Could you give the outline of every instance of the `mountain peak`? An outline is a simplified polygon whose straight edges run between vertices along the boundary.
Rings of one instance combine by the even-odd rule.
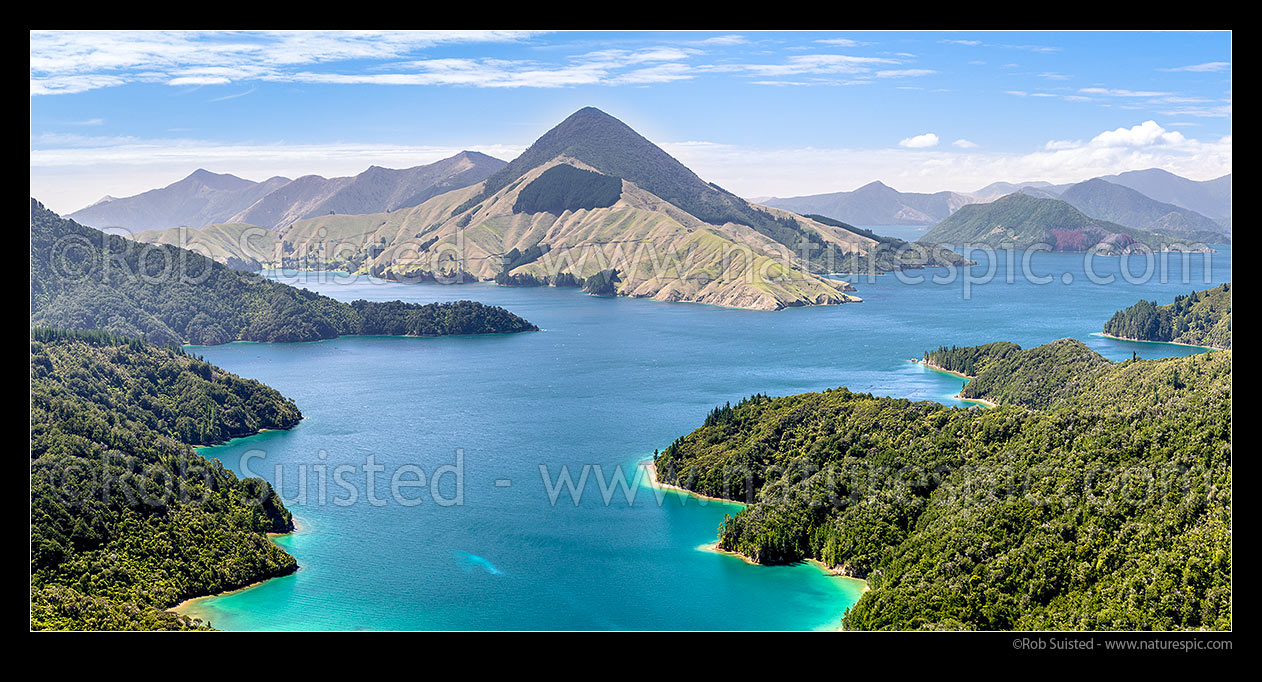
[[[587,106],[576,111],[567,118],[566,121],[577,120],[612,120],[621,123],[618,119],[595,107]]]
[[[884,190],[895,191],[895,190],[882,182],[878,180],[876,180],[861,187],[854,191],[875,190]]]

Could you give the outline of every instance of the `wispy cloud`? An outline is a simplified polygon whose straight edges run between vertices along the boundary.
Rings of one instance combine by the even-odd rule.
[[[1159,70],[1170,72],[1220,72],[1230,70],[1231,66],[1231,62],[1216,61],[1170,68],[1164,68]]]
[[[717,36],[696,41],[692,44],[700,45],[729,46],[747,44],[749,41],[744,35],[732,34],[731,35]]]
[[[1140,97],[1147,98],[1160,97],[1173,94],[1169,92],[1153,91],[1138,91],[1123,89],[1116,89],[1097,87],[1091,87],[1089,88],[1082,88],[1077,91],[1084,94],[1103,96],[1136,98]]]
[[[894,70],[880,70],[876,71],[875,76],[881,78],[918,77],[938,73],[934,70],[928,69],[896,69]]]
[[[528,40],[539,32],[521,31],[269,31],[265,32],[189,31],[33,31],[30,36],[30,95],[66,94],[136,82],[182,85],[213,85],[245,80],[282,80],[297,67],[361,60],[401,59],[430,47],[465,43],[498,43]]]
[[[732,34],[633,49],[609,48],[567,55],[553,51],[549,59],[536,58],[542,51],[525,57],[480,56],[464,50],[457,56],[431,55],[435,48],[496,43],[542,43],[536,31],[337,32],[121,31],[117,32],[32,32],[30,95],[70,94],[134,83],[153,83],[181,87],[220,86],[241,83],[284,83],[475,87],[480,88],[559,88],[595,85],[638,85],[686,80],[705,74],[726,74],[789,84],[840,85],[835,79],[919,77],[936,73],[931,68],[902,68],[914,55],[876,56],[824,52],[825,47],[849,48],[864,44],[849,38],[828,38],[804,44],[816,53],[785,55],[784,51],[746,51],[747,64],[708,58],[707,50],[747,45],[747,36]]]
[[[214,98],[206,101],[209,102],[219,102],[243,97],[253,93],[257,90],[257,85],[241,92]]]
[[[995,181],[1040,179],[1056,183],[1078,182],[1094,177],[1156,167],[1197,180],[1210,179],[1231,172],[1231,140],[1229,136],[1205,141],[1167,136],[1168,131],[1145,123],[1101,134],[1087,142],[1043,147],[1029,152],[986,152],[972,149],[896,148],[873,154],[869,150],[805,148],[761,149],[701,142],[662,145],[702,177],[745,196],[792,196],[854,189],[877,178],[902,191],[934,192],[949,189],[971,191]]]
[[[1054,46],[1022,44],[1009,44],[987,43],[983,41],[974,39],[946,39],[938,41],[941,43],[974,47],[982,47],[1011,49],[1045,53],[1050,53],[1059,52],[1062,48]]]

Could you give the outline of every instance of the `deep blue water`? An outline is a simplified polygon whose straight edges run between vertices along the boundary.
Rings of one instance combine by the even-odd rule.
[[[1052,282],[1006,281],[1007,264],[997,262],[995,279],[986,284],[929,281],[942,270],[908,273],[918,284],[892,274],[854,280],[864,303],[763,312],[627,299],[599,299],[568,289],[394,284],[326,275],[271,276],[344,300],[476,300],[505,307],[544,328],[540,333],[480,337],[408,338],[362,337],[298,344],[237,343],[191,350],[230,371],[265,382],[295,400],[307,419],[291,431],[267,433],[202,450],[240,472],[261,475],[277,485],[300,522],[300,533],[277,539],[303,566],[296,574],[229,595],[198,601],[188,611],[226,629],[803,629],[834,627],[859,594],[859,582],[828,576],[814,566],[760,567],[702,549],[734,506],[667,493],[660,505],[649,487],[636,487],[631,505],[616,491],[607,505],[595,480],[619,467],[629,480],[637,462],[699,425],[711,407],[758,392],[781,395],[835,387],[951,404],[963,381],[908,362],[932,347],[1010,340],[1027,347],[1066,337],[1076,337],[1112,360],[1201,352],[1189,347],[1117,341],[1095,335],[1114,311],[1145,298],[1168,304],[1176,295],[1230,281],[1230,247],[1221,247],[1207,268],[1200,255],[1167,257],[1166,278],[1131,284],[1119,276],[1123,262],[1137,275],[1145,269],[1143,257],[1094,259],[1094,273],[1116,277],[1110,285],[1090,283],[1081,254],[1036,254],[1030,270]],[[588,466],[588,485],[576,506],[566,492],[552,505],[540,466],[553,482],[563,465],[577,481]],[[422,468],[426,484],[390,493],[391,475],[405,482],[419,478],[410,465]],[[296,499],[299,470],[307,472],[307,500]],[[368,499],[368,478],[373,478],[380,507]],[[970,269],[974,280],[989,270],[985,262]],[[345,488],[334,479],[338,465],[344,465]],[[319,478],[327,484],[324,502],[318,500]],[[363,469],[372,462],[384,469],[371,475]],[[462,460],[462,490],[453,469]]]

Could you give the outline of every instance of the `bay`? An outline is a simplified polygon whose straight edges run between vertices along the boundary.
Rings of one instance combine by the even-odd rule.
[[[1190,354],[1204,349],[1108,339],[1098,333],[1112,313],[1143,298],[1161,302],[1231,280],[1230,246],[1208,256],[1157,255],[1152,278],[1140,277],[1150,262],[1142,256],[1086,259],[1080,254],[1034,253],[1023,276],[1003,252],[949,280],[945,269],[852,278],[864,303],[765,312],[621,298],[593,298],[573,289],[398,284],[322,273],[269,272],[267,276],[338,298],[426,302],[470,299],[505,307],[544,328],[540,333],[434,338],[349,337],[302,344],[237,343],[188,349],[237,374],[262,381],[294,399],[307,418],[292,431],[273,431],[200,450],[241,474],[261,475],[278,487],[300,524],[300,532],[275,539],[298,559],[300,571],[239,592],[195,601],[183,610],[222,629],[725,629],[833,629],[864,589],[861,582],[828,575],[814,565],[762,567],[707,550],[724,516],[740,506],[670,493],[658,496],[637,477],[637,463],[699,425],[712,407],[756,393],[782,395],[835,387],[955,405],[962,381],[909,362],[931,348],[1009,340],[1027,347],[1071,336],[1113,360]],[[567,492],[549,495],[563,466],[577,482],[587,470],[586,485],[576,504]],[[629,484],[601,491],[616,475]],[[403,483],[397,496],[389,490],[392,475]]]

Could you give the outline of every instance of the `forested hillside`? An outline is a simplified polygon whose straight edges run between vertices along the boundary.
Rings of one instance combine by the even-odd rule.
[[[356,334],[393,334],[412,328],[419,335],[431,335],[533,331],[538,327],[502,309],[470,301],[447,304],[379,303],[362,302],[354,306],[324,296],[233,269],[188,250],[169,245],[140,244],[62,219],[32,199],[31,222],[31,324],[62,329],[96,329],[145,338],[158,344],[181,343],[215,345],[233,341],[291,342],[316,340]],[[396,324],[404,313],[412,322]]]
[[[835,390],[776,398],[757,396],[713,413],[703,426],[673,443],[654,458],[660,479],[705,494],[753,502],[721,526],[719,547],[767,564],[815,558],[842,572],[866,578],[871,588],[843,618],[849,629],[1186,629],[1231,627],[1231,352],[1159,360],[1099,361],[1064,340],[986,363],[980,376],[1010,362],[1007,380],[994,382],[985,394],[1010,402],[984,411]],[[1066,388],[1044,396],[1039,391],[1067,379]]]
[[[937,350],[924,352],[922,361],[932,367],[970,377],[976,376],[978,371],[991,361],[1004,358],[1021,350],[1019,345],[1009,342],[995,342],[988,344],[966,347],[950,346],[952,347],[940,346]]]
[[[1225,283],[1218,287],[1176,297],[1172,304],[1159,306],[1153,301],[1142,300],[1129,308],[1117,312],[1106,324],[1103,330],[1105,334],[1128,339],[1180,343],[1226,349],[1231,349],[1231,284]]]
[[[217,461],[202,458],[191,447],[272,428],[290,428],[302,417],[293,402],[259,382],[240,378],[174,348],[161,347],[108,333],[33,329],[31,345],[31,626],[35,629],[188,629],[205,625],[163,610],[185,599],[232,589],[296,570],[296,561],[266,538],[265,533],[292,531],[292,517],[267,482],[256,478],[240,480]]]

